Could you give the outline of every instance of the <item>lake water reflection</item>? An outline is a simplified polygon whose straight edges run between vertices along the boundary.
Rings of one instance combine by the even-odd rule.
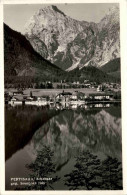
[[[45,183],[31,186],[20,186],[21,189],[26,190],[34,189],[37,190],[67,190],[71,189],[75,190],[77,189],[81,190],[102,189],[122,189],[122,183],[121,160],[122,153],[121,132],[121,107],[119,106],[110,105],[108,108],[103,107],[101,108],[97,107],[86,109],[83,107],[72,109],[61,110],[58,115],[54,116],[34,133],[33,137],[25,147],[14,154],[6,162],[6,190],[19,189],[19,186],[10,186],[10,179],[15,177],[19,178],[30,177],[40,178],[52,178],[52,181],[46,182]],[[106,169],[106,164],[110,169],[111,170]],[[110,181],[109,181],[105,178],[110,178]],[[101,174],[105,172],[105,175]]]

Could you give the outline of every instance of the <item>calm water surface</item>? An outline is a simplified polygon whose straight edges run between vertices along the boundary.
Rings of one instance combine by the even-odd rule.
[[[66,179],[65,175],[73,172],[73,178],[75,183],[75,176],[73,170],[75,170],[75,165],[79,156],[84,156],[87,160],[93,158],[95,162],[95,154],[102,163],[106,158],[111,157],[121,163],[122,148],[121,143],[121,107],[117,105],[117,106],[112,105],[107,108],[94,108],[90,109],[78,108],[66,110],[62,110],[59,114],[53,117],[35,132],[32,138],[23,149],[21,149],[12,155],[6,162],[6,190],[13,190],[17,187],[9,185],[11,178],[29,178],[32,172],[32,176],[38,177],[42,177],[40,170],[41,169],[45,172],[45,176],[53,178],[57,176],[61,178],[46,187],[47,190],[69,190],[71,186],[64,184],[66,183]],[[87,171],[92,171],[93,164],[89,162],[89,165],[87,162]],[[83,165],[85,171],[86,163],[84,166],[84,161],[80,159],[79,164]],[[79,185],[79,189],[87,189],[84,184]],[[34,163],[34,167],[33,171],[28,166]],[[99,189],[91,183],[92,189]],[[48,166],[53,167],[51,171],[48,170]],[[108,184],[105,188],[109,189]],[[95,171],[97,165],[96,164],[94,169]],[[86,153],[82,153],[84,150]],[[44,167],[40,167],[44,164]],[[45,171],[43,169],[45,166]]]

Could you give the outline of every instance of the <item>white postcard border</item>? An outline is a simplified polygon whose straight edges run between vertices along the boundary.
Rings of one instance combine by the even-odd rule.
[[[34,194],[41,195],[39,194],[58,195],[65,195],[65,193],[69,195],[73,194],[96,195],[110,195],[108,194],[115,195],[122,195],[127,194],[127,128],[126,130],[127,124],[127,71],[127,19],[127,1],[125,0],[92,0],[79,0],[70,0],[66,1],[60,0],[1,0],[0,3],[0,155],[1,153],[0,160],[0,186],[1,194],[4,195],[10,194],[14,195],[14,194],[18,195],[25,194]],[[122,143],[123,175],[123,190],[117,191],[63,191],[5,191],[5,163],[4,161],[5,157],[4,150],[5,152],[4,141],[4,65],[3,67],[4,61],[4,53],[3,46],[4,48],[3,41],[3,8],[4,4],[52,4],[54,3],[120,3],[120,32],[121,54],[121,75],[122,97]]]

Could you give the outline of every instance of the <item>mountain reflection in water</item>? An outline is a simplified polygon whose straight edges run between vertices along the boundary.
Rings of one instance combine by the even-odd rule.
[[[40,128],[36,131],[31,140],[24,148],[24,149],[13,155],[7,162],[8,165],[6,169],[9,169],[9,163],[13,164],[12,163],[14,156],[19,156],[21,152],[25,151],[29,156],[31,160],[29,160],[29,165],[35,162],[38,155],[38,151],[43,151],[44,147],[48,147],[54,153],[51,160],[55,167],[55,173],[50,173],[50,176],[57,176],[61,178],[55,183],[54,183],[52,188],[56,190],[66,190],[70,189],[69,185],[64,184],[68,182],[65,178],[65,175],[73,173],[79,154],[85,151],[89,151],[90,154],[94,156],[96,155],[101,163],[107,162],[113,163],[111,162],[117,163],[113,166],[120,171],[120,167],[122,149],[121,138],[121,126],[120,107],[111,107],[111,108],[101,109],[83,110],[79,109],[73,110],[65,110],[61,112],[57,115],[52,118]],[[96,185],[90,189],[121,189],[122,184],[118,184],[117,187],[115,186],[110,187],[108,183],[109,186],[100,188]],[[77,189],[88,189],[83,183],[82,186],[78,186]],[[28,160],[24,161],[23,162],[25,168],[27,163],[28,165]],[[11,177],[11,173],[6,178]],[[88,170],[92,173],[93,169]],[[119,181],[121,177],[122,177],[120,172]],[[6,174],[9,172],[6,170]],[[15,163],[12,165],[15,166]],[[48,189],[51,190],[51,188]]]
[[[78,152],[79,149],[82,150],[87,148],[92,150],[94,152],[101,152],[107,155],[116,156],[121,154],[121,119],[111,115],[105,110],[97,111],[87,111],[75,110],[77,111],[69,110],[65,110],[65,111],[56,116],[51,119],[38,130],[34,135],[31,141],[30,146],[31,151],[35,151],[39,149],[44,145],[48,145],[55,152],[55,156],[57,167],[64,163],[69,159],[70,159],[74,152]]]

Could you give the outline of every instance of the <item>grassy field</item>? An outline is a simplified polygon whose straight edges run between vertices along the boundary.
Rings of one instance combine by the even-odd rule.
[[[34,92],[33,93],[33,95],[37,96],[41,96],[45,95],[50,96],[51,95],[55,96],[60,93],[63,92],[63,90],[63,89],[32,89],[34,90],[27,89],[29,90],[25,90],[24,93],[25,94],[30,94],[30,91]],[[86,94],[95,93],[96,93],[96,89],[90,89],[86,88],[88,89],[84,89],[78,88],[80,89],[66,89],[64,90],[66,92],[72,92],[73,93],[75,91],[82,92]]]
[[[32,91],[32,95],[35,96],[55,96],[60,93],[64,91],[63,90],[66,92],[72,92],[72,93],[76,91],[81,92],[85,94],[97,93],[101,93],[101,94],[104,92],[97,92],[95,88],[80,88],[74,89],[70,88],[72,89],[28,89],[24,90],[24,95],[30,95],[30,91]],[[9,92],[17,91],[14,89],[7,89],[9,90],[4,90]]]

